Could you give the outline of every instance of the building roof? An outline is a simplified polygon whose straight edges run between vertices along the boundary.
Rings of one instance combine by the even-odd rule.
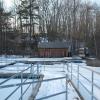
[[[48,42],[40,43],[38,44],[38,48],[69,48],[70,46],[70,42],[62,42],[58,41],[56,42]]]

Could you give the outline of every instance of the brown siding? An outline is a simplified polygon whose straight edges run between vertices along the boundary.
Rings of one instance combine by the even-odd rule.
[[[46,49],[40,48],[39,51],[39,56],[42,57],[64,57],[68,56],[68,49]]]

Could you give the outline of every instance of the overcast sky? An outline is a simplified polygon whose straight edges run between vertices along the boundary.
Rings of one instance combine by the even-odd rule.
[[[91,0],[89,1],[96,2],[98,4],[100,4],[100,0]]]
[[[14,0],[4,0],[5,4],[3,5],[7,8],[10,8],[12,5]]]
[[[14,0],[4,0],[5,4],[5,6],[8,8],[12,6],[10,5],[12,5]],[[100,0],[89,0],[92,2],[97,2],[95,3],[100,4]],[[82,0],[85,1],[87,0]]]

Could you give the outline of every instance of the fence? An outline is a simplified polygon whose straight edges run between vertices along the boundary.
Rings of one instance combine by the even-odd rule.
[[[33,88],[33,84],[28,84],[27,88],[24,90],[23,89],[23,84],[27,82],[28,80],[32,80],[32,82],[37,79],[39,78],[39,68],[38,67],[40,66],[36,65],[38,66],[34,66],[34,63],[30,63],[28,67],[23,70],[19,71],[21,72],[16,73],[10,77],[1,82],[0,83],[0,89],[3,89],[8,88],[8,89],[12,87],[16,87],[7,97],[6,96],[4,100],[9,100],[14,93],[15,93],[19,88],[21,92],[20,95],[19,100],[23,100],[23,96],[27,91],[30,87],[32,85]],[[10,81],[13,79],[18,79],[19,80],[20,78],[21,83],[20,81],[19,85],[13,84],[14,85],[9,84],[11,85],[3,85]],[[4,68],[10,65],[18,64],[17,63],[17,61],[15,64],[15,62],[12,64],[13,63],[1,66],[1,68]],[[13,65],[12,67],[14,67]]]
[[[51,81],[64,79],[66,80],[65,85],[66,83],[66,91],[63,91],[59,93],[54,94],[44,97],[42,97],[35,100],[41,100],[53,97],[61,94],[65,94],[66,98],[66,100],[68,100],[68,85],[67,87],[69,80],[75,87],[75,88],[80,95],[81,99],[90,100],[98,100],[97,96],[95,96],[95,88],[99,89],[100,91],[100,88],[98,84],[98,83],[95,82],[95,74],[99,75],[100,77],[100,73],[93,70],[87,67],[83,67],[85,66],[78,64],[80,63],[73,63],[73,60],[70,59],[59,61],[55,61],[55,62],[59,62],[64,64],[65,65],[63,69],[66,73],[65,72],[66,76],[62,77],[55,78],[42,80],[35,79],[35,74],[38,77],[40,75],[40,71],[41,65],[40,67],[39,63],[45,63],[42,61],[21,61],[20,63],[25,63],[30,65],[30,66],[18,73],[17,73],[9,78],[0,83],[0,89],[2,89],[16,87],[6,98],[5,96],[5,100],[9,100],[13,94],[15,94],[18,89],[20,89],[20,96],[18,100],[23,100],[23,96],[25,95],[31,85],[33,88],[34,86],[35,85],[40,82],[42,83],[43,82],[47,82]],[[5,85],[5,83],[19,75],[20,75],[20,78],[21,82],[19,83],[13,84],[9,84]],[[85,71],[89,71],[89,76],[90,76],[88,79],[87,75],[83,75],[82,72],[83,68]],[[88,97],[87,95],[85,98],[83,91],[85,88],[85,91],[89,93],[90,96]],[[26,79],[25,77],[25,81],[23,77],[23,76],[25,72],[29,73],[27,77]],[[28,85],[26,89],[24,91],[23,88],[25,86]],[[89,83],[89,88],[85,85]],[[84,78],[85,82],[89,82],[85,84],[83,81]],[[31,79],[31,81],[27,82],[28,79]],[[46,61],[49,62],[53,62],[51,61]],[[17,63],[18,63],[20,62],[16,62]],[[15,61],[14,63],[15,65]],[[7,67],[6,65],[5,67]]]
[[[99,94],[97,99],[97,96],[94,95],[98,93],[96,92],[100,92],[100,83],[98,83],[97,83],[95,78],[97,74],[99,76],[97,78],[98,82],[99,82],[100,73],[95,71],[95,70],[92,69],[84,65],[77,63],[73,63],[73,61],[67,61],[67,63],[65,63],[67,67],[65,67],[65,70],[68,71],[70,80],[71,82],[74,86],[76,90],[81,97],[82,99],[89,100],[99,100],[100,98]],[[95,89],[96,87],[97,89],[97,90]],[[86,94],[90,93],[89,94],[89,95]]]
[[[13,65],[20,62],[21,63],[29,64],[30,66],[20,72],[17,73],[5,80],[1,82],[0,83],[0,90],[3,89],[7,89],[11,88],[16,87],[8,96],[4,98],[4,100],[8,100],[11,99],[12,96],[16,93],[19,88],[20,90],[20,98],[19,96],[18,100],[24,100],[23,97],[30,87],[30,86],[35,87],[34,84],[36,85],[37,84],[41,82],[41,83],[43,82],[47,82],[51,81],[64,79],[66,80],[65,85],[66,83],[66,91],[64,91],[50,95],[46,97],[42,97],[35,100],[41,100],[56,96],[58,95],[65,94],[66,98],[66,100],[67,100],[67,84],[68,78],[67,74],[65,77],[52,78],[52,79],[39,80],[37,77],[37,81],[34,76],[35,76],[39,77],[40,73],[40,69],[41,65],[40,67],[39,62],[36,62],[32,61],[34,62],[30,61],[32,62],[28,61],[19,61],[17,62],[15,64],[15,61]],[[15,77],[19,77],[20,76],[21,83],[20,81],[20,83],[8,84],[5,85],[5,83],[6,83],[12,79],[17,78]],[[7,67],[8,66],[12,64],[9,64],[9,65],[1,66],[1,68]],[[24,74],[27,73],[28,73],[26,78],[24,80]],[[26,89],[24,91],[23,88],[25,86],[28,85]],[[27,82],[28,79],[31,79],[31,81]],[[32,100],[35,98],[34,96]],[[31,96],[31,93],[30,94]]]

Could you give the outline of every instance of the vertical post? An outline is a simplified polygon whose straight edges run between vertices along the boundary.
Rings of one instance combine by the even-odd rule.
[[[77,75],[77,87],[79,91],[79,65],[78,63]]]
[[[67,63],[67,72],[69,72],[68,60]]]
[[[72,61],[71,64],[71,81],[72,79],[72,72],[73,74],[72,69],[73,69],[72,66]]]
[[[21,73],[21,100],[23,100],[23,85],[22,87],[23,79],[23,73]]]
[[[65,69],[68,76],[70,76],[70,71],[68,61],[66,62],[68,63],[64,63],[67,65],[67,68]]]
[[[64,65],[64,61],[63,64],[63,72],[65,71],[64,68],[65,70]]]
[[[68,75],[66,73],[66,98],[65,96],[66,100],[68,100]]]
[[[34,69],[33,64],[31,64],[30,75],[31,73],[32,80],[34,83]],[[32,90],[34,86],[32,83]]]
[[[45,70],[45,60],[44,62],[44,72]]]
[[[91,100],[93,100],[94,90],[94,84],[93,86],[94,80],[94,72],[92,70],[92,90],[91,88],[92,92]]]
[[[34,70],[33,65],[31,64],[30,74],[32,75],[33,78]]]
[[[39,63],[37,63],[37,75],[39,75]]]

